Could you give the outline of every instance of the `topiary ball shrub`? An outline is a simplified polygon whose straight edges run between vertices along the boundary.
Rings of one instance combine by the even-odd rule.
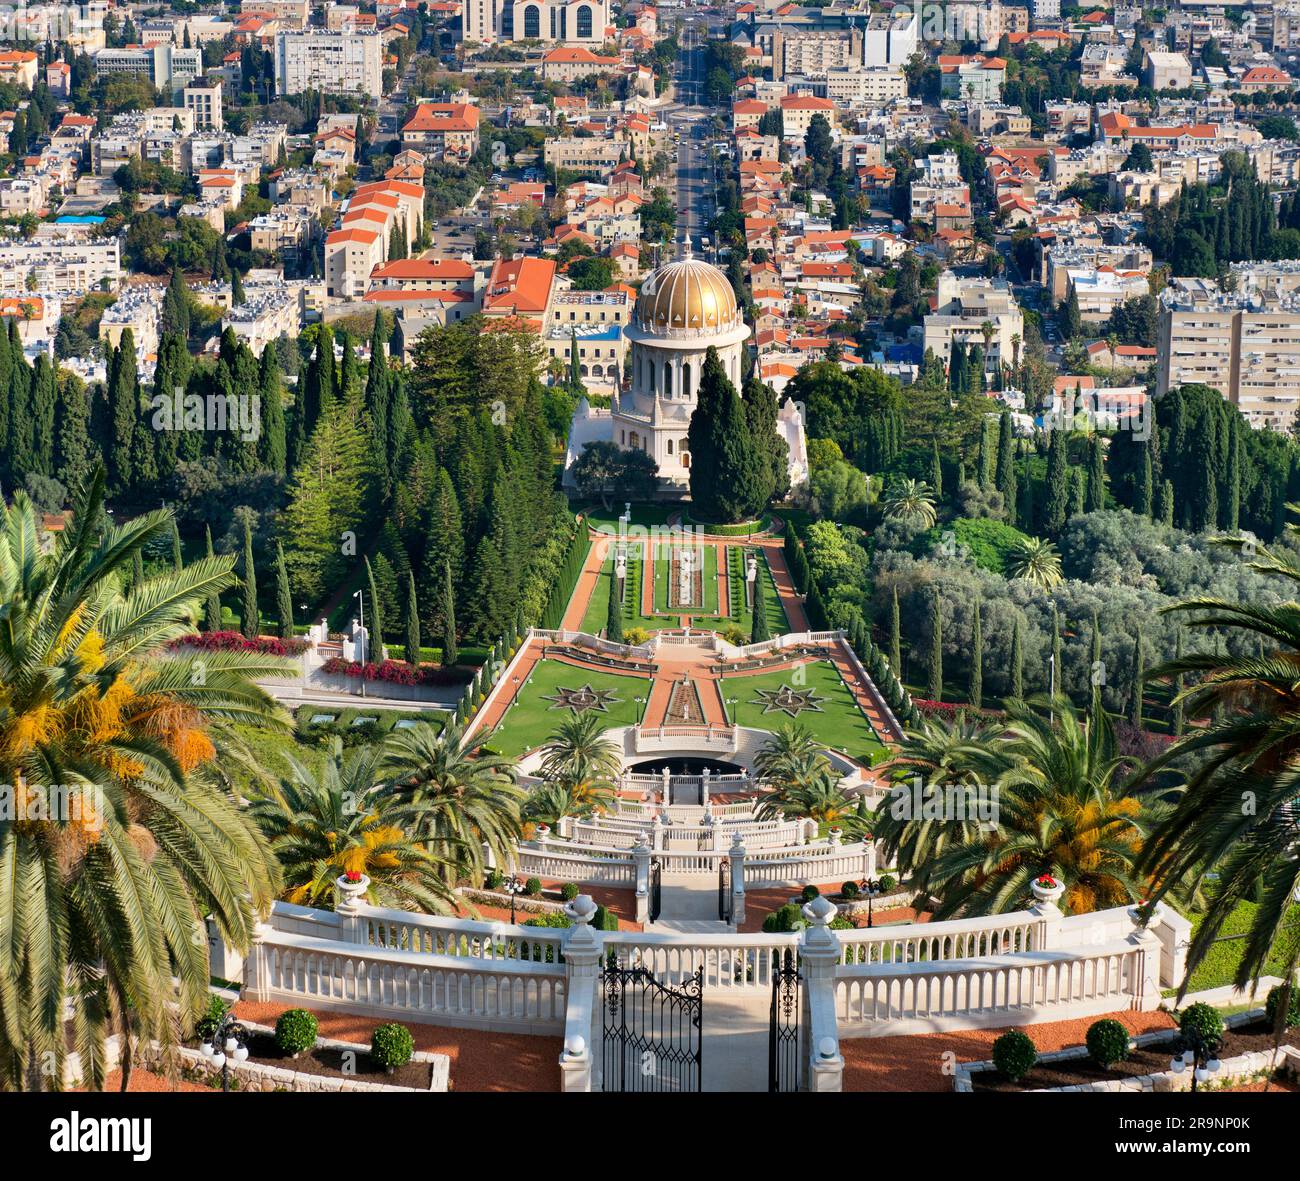
[[[570,882],[562,884],[561,891],[562,898],[567,902],[576,899],[580,892],[580,888],[577,883]]]
[[[314,1015],[304,1009],[292,1009],[284,1012],[277,1019],[274,1035],[275,1043],[280,1050],[294,1058],[315,1045],[318,1033],[318,1022]]]
[[[804,903],[809,903],[820,895],[820,891],[818,887],[814,885],[807,885],[802,889],[800,897]]]
[[[372,1060],[391,1074],[397,1069],[409,1062],[414,1052],[413,1036],[405,1026],[395,1023],[378,1025],[372,1036],[371,1051]]]
[[[857,881],[845,881],[841,887],[841,896],[846,899],[856,899],[860,893]]]
[[[782,933],[803,929],[807,924],[803,918],[799,904],[791,902],[784,905],[777,910],[765,916],[762,925],[762,930],[766,933]]]
[[[882,894],[887,894],[893,890],[897,883],[893,876],[886,874],[879,879],[879,889]]]
[[[485,888],[489,890],[498,890],[503,884],[503,875],[499,869],[493,868],[487,874],[485,880]]]
[[[1012,1081],[1019,1081],[1032,1070],[1037,1061],[1037,1053],[1033,1042],[1028,1035],[1018,1030],[1013,1030],[996,1039],[992,1048],[992,1061],[999,1072]]]
[[[209,998],[208,1007],[203,1016],[198,1019],[195,1024],[195,1033],[202,1041],[208,1041],[213,1037],[229,1009],[229,1005],[219,996],[212,994]]]
[[[1086,1044],[1090,1058],[1098,1065],[1106,1069],[1126,1059],[1130,1051],[1129,1031],[1116,1019],[1103,1019],[1095,1022],[1087,1029]]]
[[[1206,1003],[1200,1002],[1190,1005],[1179,1014],[1179,1028],[1184,1037],[1190,1041],[1209,1047],[1221,1040],[1224,1030],[1224,1022],[1218,1010]]]
[[[1300,1024],[1300,985],[1293,984],[1290,991],[1290,995],[1284,1026],[1289,1028]],[[1268,1022],[1271,1027],[1275,1026],[1279,1007],[1281,1003],[1282,986],[1273,986],[1267,995],[1265,1007]]]
[[[525,891],[528,896],[535,897],[541,894],[542,890],[542,885],[541,880],[535,877],[529,877],[525,884]]]

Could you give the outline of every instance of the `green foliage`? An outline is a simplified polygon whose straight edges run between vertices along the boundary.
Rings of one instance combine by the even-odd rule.
[[[1030,1072],[1037,1062],[1037,1051],[1032,1039],[1021,1030],[1013,1030],[996,1038],[992,1048],[992,1061],[999,1072],[1012,1081],[1018,1081]]]
[[[1283,1028],[1289,1028],[1300,1025],[1300,986],[1293,984],[1290,990],[1289,1001]],[[1266,1016],[1270,1026],[1275,1026],[1282,998],[1282,986],[1274,986],[1267,994],[1265,1005]]]
[[[1126,1059],[1130,1051],[1130,1035],[1126,1027],[1119,1021],[1107,1018],[1094,1022],[1087,1030],[1085,1041],[1091,1059],[1105,1070]]]
[[[580,892],[580,888],[577,883],[567,882],[561,886],[561,894],[566,902],[572,901],[577,898]]]
[[[697,404],[690,421],[687,438],[691,457],[690,488],[695,515],[707,521],[725,524],[754,519],[766,505],[773,489],[764,484],[768,466],[755,452],[740,398],[725,372],[715,349],[709,347],[700,379]]]
[[[530,877],[526,880],[525,887],[525,892],[528,896],[533,897],[539,896],[542,891],[542,884],[539,878],[535,877]]]
[[[1179,1028],[1184,1037],[1207,1047],[1213,1047],[1221,1040],[1224,1030],[1223,1018],[1219,1011],[1211,1005],[1203,1002],[1197,1002],[1182,1010],[1178,1017]]]
[[[856,899],[859,895],[860,891],[859,884],[853,880],[848,880],[841,884],[840,894],[844,898],[850,900]]]
[[[403,1066],[410,1061],[414,1051],[414,1040],[407,1026],[395,1023],[388,1023],[377,1026],[372,1035],[370,1055],[372,1060],[378,1065],[391,1072]]]
[[[209,994],[207,1007],[203,1015],[195,1023],[194,1031],[196,1036],[203,1040],[208,1040],[213,1036],[230,1009],[230,1005],[219,996],[215,994]]]
[[[276,1022],[274,1038],[277,1046],[281,1051],[294,1057],[314,1046],[318,1035],[318,1022],[316,1017],[305,1009],[292,1009],[281,1013]]]

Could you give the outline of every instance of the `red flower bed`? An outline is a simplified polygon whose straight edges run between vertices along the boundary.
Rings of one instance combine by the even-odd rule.
[[[274,656],[294,656],[302,654],[309,646],[309,642],[302,638],[284,639],[276,637],[262,636],[250,639],[237,632],[229,631],[217,631],[183,636],[171,642],[169,648],[196,648],[209,651],[243,651]]]
[[[999,717],[1004,716],[1003,711],[978,708],[968,704],[941,702],[925,699],[913,698],[913,704],[920,713],[930,716],[954,717],[960,713],[990,717]]]
[[[462,673],[437,666],[421,666],[418,670],[401,661],[385,660],[381,663],[349,661],[338,656],[324,662],[321,671],[329,675],[338,675],[367,680],[411,686],[426,684],[445,684],[463,682],[466,678]]]

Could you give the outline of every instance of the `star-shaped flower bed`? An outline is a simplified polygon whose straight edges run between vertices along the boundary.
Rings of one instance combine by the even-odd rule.
[[[764,713],[782,712],[793,718],[805,711],[822,712],[823,699],[812,688],[796,689],[788,685],[782,685],[778,690],[756,690],[758,697],[756,704],[762,704]]]
[[[610,689],[594,689],[589,683],[577,689],[559,687],[553,695],[547,695],[544,699],[552,702],[551,709],[569,709],[578,714],[591,710],[608,713],[609,706],[618,700]]]

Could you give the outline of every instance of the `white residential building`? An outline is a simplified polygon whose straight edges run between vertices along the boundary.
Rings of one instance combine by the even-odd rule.
[[[382,93],[382,39],[378,34],[346,33],[312,29],[299,32],[282,32],[277,35],[275,45],[275,70],[277,95],[293,95],[311,91],[330,93],[366,95],[378,98]]]

